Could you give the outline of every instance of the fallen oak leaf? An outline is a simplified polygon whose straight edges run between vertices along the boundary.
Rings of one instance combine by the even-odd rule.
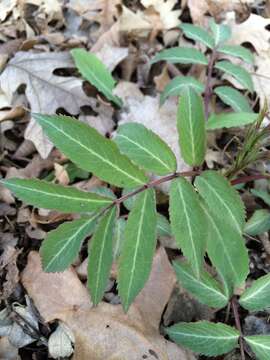
[[[194,356],[167,340],[159,334],[159,322],[165,306],[169,298],[175,283],[175,277],[164,249],[160,247],[154,259],[152,272],[144,290],[137,298],[126,315],[123,311],[121,305],[113,305],[106,303],[102,303],[96,308],[85,307],[81,306],[80,297],[77,295],[77,307],[74,296],[80,287],[85,289],[77,278],[65,283],[62,273],[58,274],[46,274],[42,271],[39,256],[36,252],[30,253],[27,265],[22,275],[22,281],[40,313],[48,321],[58,319],[64,322],[74,334],[75,340],[75,349],[73,360],[136,360],[140,358],[167,360],[195,360]],[[71,307],[69,297],[73,299]],[[58,288],[60,278],[62,282]],[[73,272],[70,268],[67,272]]]
[[[63,108],[70,113],[76,115],[79,111],[81,106],[88,105],[95,106],[95,100],[86,96],[82,88],[82,80],[72,76],[64,77],[55,75],[54,72],[56,68],[74,68],[74,64],[69,53],[65,52],[59,53],[42,53],[18,52],[10,61],[3,72],[0,77],[1,88],[10,100],[20,84],[26,84],[26,95],[31,107],[32,112],[52,114],[59,108]],[[25,138],[32,141],[43,158],[48,156],[53,147],[52,143],[48,140],[35,120],[32,118],[26,130]]]
[[[42,271],[40,255],[35,251],[29,252],[27,266],[21,274],[21,280],[29,295],[33,300],[42,317],[43,317],[46,323],[60,318],[70,311],[74,311],[75,313],[80,309],[84,309],[89,310],[92,306],[88,291],[79,280],[75,272],[72,268],[60,273],[46,273]]]

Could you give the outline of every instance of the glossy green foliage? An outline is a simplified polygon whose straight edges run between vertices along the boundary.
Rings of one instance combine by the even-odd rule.
[[[245,308],[251,311],[260,311],[270,307],[270,274],[268,274],[264,276],[253,282],[252,286],[249,288],[241,295],[240,300],[240,304]]]
[[[199,93],[201,93],[205,90],[203,84],[194,78],[190,76],[177,76],[171,81],[167,84],[165,88],[160,97],[160,104],[163,105],[166,99],[170,96],[174,96],[181,95],[181,94],[187,87],[191,87],[192,88]]]
[[[207,59],[203,53],[196,49],[187,47],[173,47],[175,48],[166,49],[160,52],[152,59],[151,63],[153,64],[160,61],[165,61],[169,63],[178,64],[176,63],[183,64],[196,64],[207,65],[208,62]]]
[[[233,76],[239,83],[241,85],[246,89],[247,89],[251,92],[254,92],[254,88],[251,76],[244,68],[238,65],[232,63],[229,61],[225,60],[223,61],[218,61],[215,66],[216,69],[220,70],[229,75]]]
[[[87,80],[93,85],[103,94],[110,100],[116,104],[116,105],[121,106],[123,101],[119,98],[112,93],[116,83],[111,74],[105,66],[98,57],[94,54],[87,51],[83,49],[72,49],[71,53],[73,57],[77,68],[83,77]]]
[[[171,327],[166,329],[166,331],[170,338],[180,345],[188,348],[197,353],[210,356],[215,356],[224,354],[234,349],[237,345],[239,334],[235,329],[227,325],[220,323],[213,323],[206,321],[199,321],[201,322],[189,323],[179,323]]]
[[[255,354],[257,359],[260,360],[269,360],[270,348],[270,335],[256,335],[252,336],[248,336],[244,338],[247,343]]]
[[[205,252],[207,236],[207,229],[205,216],[200,204],[198,196],[193,187],[188,181],[183,178],[178,179],[173,181],[170,190],[170,208],[169,208],[172,232],[175,237],[178,246],[182,249],[183,253],[190,263],[193,269],[195,275],[198,279],[202,268],[203,258]]]
[[[155,194],[153,189],[148,189],[139,195],[129,215],[126,226],[124,236],[124,240],[119,261],[118,270],[118,287],[120,298],[121,298],[124,310],[127,311],[131,303],[143,287],[149,276],[151,269],[152,261],[156,245],[156,231],[157,219],[155,199]]]
[[[204,160],[206,149],[206,137],[205,120],[202,97],[190,87],[185,90],[180,98],[179,103],[177,117],[177,125],[179,137],[179,144],[184,161],[188,164],[194,166],[198,166],[202,164]]]
[[[37,115],[36,113],[35,118],[42,127],[52,142],[68,157],[79,166],[84,169],[92,172],[103,180],[115,185],[122,187],[130,187],[143,184],[147,182],[147,178],[126,156],[121,154],[115,143],[99,134],[95,129],[71,117],[61,115],[59,116]]]
[[[214,89],[215,94],[227,105],[231,106],[234,111],[238,112],[242,112],[246,113],[248,112],[252,112],[252,110],[246,97],[243,95],[237,90],[229,86],[219,86]]]
[[[244,231],[247,234],[253,236],[259,235],[265,232],[270,230],[270,214],[269,210],[263,209],[259,209],[261,210],[256,210],[249,220],[248,221],[245,226]]]
[[[191,293],[198,301],[211,307],[217,308],[221,308],[225,307],[228,302],[228,296],[225,295],[219,282],[212,277],[209,273],[202,269],[199,279],[195,276],[191,266],[186,262],[178,261],[173,264],[176,274],[177,278],[181,285]]]
[[[42,243],[40,250],[43,268],[47,272],[58,272],[63,271],[73,263],[78,255],[82,243],[85,238],[93,233],[97,219],[96,213],[88,218],[84,218],[64,223],[57,228],[57,229],[50,232]]]
[[[255,123],[258,118],[258,114],[250,112],[246,113],[247,112],[239,112],[235,113],[224,113],[216,115],[217,114],[212,114],[209,119],[207,123],[207,130],[211,130],[223,128],[240,127],[254,123]]]
[[[89,244],[88,271],[88,286],[90,290],[91,298],[94,305],[96,305],[100,302],[102,298],[108,282],[110,271],[112,265],[113,259],[113,233],[116,214],[116,208],[112,208],[106,213],[99,223],[95,232]]]
[[[198,26],[186,23],[187,24],[181,24],[180,27],[182,30],[185,36],[195,41],[197,41],[203,44],[208,47],[208,48],[213,49],[215,45],[215,41],[213,37],[204,29]]]
[[[129,157],[135,163],[141,167],[158,175],[165,175],[176,171],[176,159],[174,154],[167,144],[157,135],[143,125],[138,123],[127,123],[119,127],[115,139],[114,139],[121,152]]]

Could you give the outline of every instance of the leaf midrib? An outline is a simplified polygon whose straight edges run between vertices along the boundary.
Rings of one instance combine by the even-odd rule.
[[[234,340],[238,338],[240,336],[236,335],[224,336],[219,336],[203,335],[197,335],[193,333],[182,333],[178,331],[172,331],[170,330],[169,334],[178,335],[185,337],[191,337],[203,339],[226,340]]]
[[[107,199],[99,199],[81,198],[79,196],[79,198],[71,196],[67,196],[62,194],[57,193],[52,193],[39,190],[33,188],[29,189],[30,188],[20,185],[15,184],[17,185],[12,184],[10,186],[24,190],[33,192],[47,196],[54,197],[54,198],[57,197],[61,199],[76,200],[74,201],[85,202],[93,203],[94,202],[99,203],[103,203],[107,204],[113,202]]]
[[[192,119],[192,110],[191,95],[190,90],[189,88],[187,92],[188,110],[188,123],[190,132],[191,142],[191,149],[193,162],[197,161],[196,160],[195,148],[194,137]]]
[[[222,235],[219,230],[215,223],[215,222],[210,214],[207,210],[206,207],[203,206],[203,204],[201,204],[208,218],[211,222],[213,226],[218,234],[219,239],[223,249],[226,255],[226,257],[230,265],[230,267],[236,277],[234,278],[237,279],[238,279],[238,276],[236,271],[234,268],[233,263],[231,260],[230,256],[224,243],[222,240]],[[223,273],[222,275],[224,275]]]
[[[172,171],[168,165],[159,158],[149,151],[149,150],[138,143],[131,139],[127,136],[120,133],[119,134],[118,132],[117,137],[121,137],[128,140],[130,142],[151,156],[158,162],[163,166],[166,167],[164,168],[170,172]]]
[[[51,260],[44,269],[45,272],[48,271],[52,263],[57,260],[57,259],[63,251],[64,252],[67,247],[73,242],[74,238],[76,238],[79,233],[93,221],[98,217],[96,216],[87,221],[79,227],[77,231],[69,238],[70,240],[66,242],[64,246],[60,248],[60,250],[55,254]]]
[[[143,204],[142,205],[141,214],[138,225],[138,230],[135,245],[135,251],[134,255],[131,269],[130,280],[128,285],[127,296],[127,302],[129,303],[130,296],[130,292],[134,277],[135,273],[135,269],[137,260],[139,245],[140,242],[142,229],[146,204],[147,195],[148,197],[147,191],[145,191],[144,196]]]
[[[192,248],[193,253],[194,257],[195,264],[197,276],[199,276],[200,272],[200,268],[197,257],[196,247],[193,236],[192,229],[190,222],[189,215],[188,217],[187,209],[185,204],[185,200],[179,183],[177,183],[178,192],[182,202],[183,206],[183,211],[186,218],[187,225],[190,236]]]
[[[115,164],[110,161],[109,160],[104,158],[100,155],[91,149],[90,149],[87,147],[82,143],[76,140],[67,133],[62,130],[63,129],[56,127],[58,126],[53,125],[53,123],[49,121],[49,122],[43,119],[41,120],[54,129],[58,131],[64,135],[72,142],[74,142],[80,146],[88,152],[100,159],[103,162],[108,164],[117,171],[123,174],[134,181],[136,181],[137,185],[139,183],[140,185],[144,183],[139,179],[134,177],[128,173],[124,171]]]
[[[93,298],[94,303],[96,303],[98,292],[100,285],[100,278],[101,270],[103,262],[103,255],[104,249],[109,227],[110,227],[111,219],[114,214],[114,210],[111,210],[111,212],[107,220],[107,223],[105,228],[104,231],[102,239],[100,255],[98,259],[97,274],[97,280],[95,288],[95,290]]]
[[[262,291],[264,291],[265,288],[269,286],[270,288],[270,279],[269,277],[268,282],[267,282],[262,286],[257,289],[257,290],[246,297],[243,296],[241,300],[242,301],[244,302],[249,301],[255,296]],[[251,288],[250,289],[251,291]]]
[[[239,224],[229,206],[223,200],[221,196],[216,192],[215,188],[210,185],[209,182],[202,177],[200,177],[200,180],[203,181],[210,190],[211,191],[212,191],[223,205],[227,210],[230,214],[233,221],[236,225],[236,227],[240,234],[242,233],[242,230]]]
[[[199,284],[201,285],[199,286],[205,287],[205,288],[210,290],[210,291],[215,293],[220,297],[218,298],[222,298],[227,301],[227,299],[225,295],[220,291],[220,292],[216,289],[212,287],[206,286],[208,285],[204,282],[200,281],[200,283],[198,280],[196,277],[193,277],[187,272],[182,268],[181,267],[181,271],[183,271],[187,277],[191,279],[193,281],[194,281],[199,282]]]

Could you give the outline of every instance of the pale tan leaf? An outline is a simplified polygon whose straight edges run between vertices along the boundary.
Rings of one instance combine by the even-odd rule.
[[[146,8],[153,7],[159,15],[160,17],[161,26],[162,26],[161,30],[167,30],[178,26],[180,22],[179,17],[181,14],[181,10],[173,10],[174,6],[176,5],[178,1],[176,0],[141,0],[141,2]]]
[[[240,45],[244,43],[250,43],[256,51],[254,54],[255,62],[255,69],[253,77],[254,87],[260,99],[261,106],[263,106],[265,99],[270,99],[270,69],[269,65],[270,49],[270,32],[267,28],[270,24],[270,20],[261,16],[252,13],[245,21],[239,24],[236,21],[234,17],[227,16],[227,21],[232,30],[232,36],[229,42],[234,45]]]
[[[73,333],[75,338],[75,352],[72,360],[137,360],[146,356],[163,360],[196,360],[193,356],[176,345],[166,340],[159,333],[159,321],[174,286],[175,280],[168,258],[164,249],[159,249],[154,259],[151,276],[142,293],[131,307],[128,313],[123,313],[122,306],[102,303],[95,308],[90,308],[82,288],[85,289],[72,270],[67,270],[64,278],[63,274],[44,274],[41,269],[39,255],[33,251],[30,256],[22,277],[23,284],[43,317],[48,321],[58,319],[64,322]]]
[[[29,295],[34,301],[36,306],[44,319],[48,322],[56,319],[61,318],[61,313],[67,314],[66,313],[81,309],[85,309],[87,310],[91,308],[91,304],[88,291],[79,280],[75,272],[72,268],[60,273],[46,273],[42,271],[40,255],[36,252],[33,251],[29,253],[27,265],[21,275],[22,282]]]
[[[1,87],[5,94],[10,98],[21,84],[26,84],[26,95],[31,107],[32,112],[52,114],[59,108],[65,108],[70,114],[77,114],[83,105],[94,105],[95,101],[87,97],[82,90],[82,80],[74,77],[63,77],[52,74],[56,68],[75,67],[69,53],[64,52],[60,53],[44,53],[18,52],[15,56],[8,64],[6,68],[0,77]],[[32,118],[26,130],[25,137],[33,142],[42,157],[47,157],[53,146],[43,133],[39,125]]]

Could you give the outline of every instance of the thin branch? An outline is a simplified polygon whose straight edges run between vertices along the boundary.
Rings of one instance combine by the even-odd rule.
[[[245,183],[256,180],[265,179],[270,179],[270,174],[254,174],[256,175],[244,176],[237,179],[232,180],[231,183],[233,185],[235,185]]]
[[[185,172],[176,172],[158,179],[150,181],[150,182],[143,185],[137,189],[131,192],[126,194],[119,198],[114,200],[111,204],[101,210],[99,214],[98,213],[97,217],[103,216],[102,215],[114,206],[118,206],[126,200],[148,189],[152,188],[156,186],[174,179],[178,177],[190,177],[198,175],[202,172],[199,171],[189,171]]]
[[[244,343],[242,330],[241,326],[240,319],[238,311],[238,305],[237,301],[235,297],[233,297],[231,301],[233,311],[234,315],[236,328],[237,328],[240,334],[239,341],[240,350],[241,356],[241,360],[245,360],[245,356]]]

